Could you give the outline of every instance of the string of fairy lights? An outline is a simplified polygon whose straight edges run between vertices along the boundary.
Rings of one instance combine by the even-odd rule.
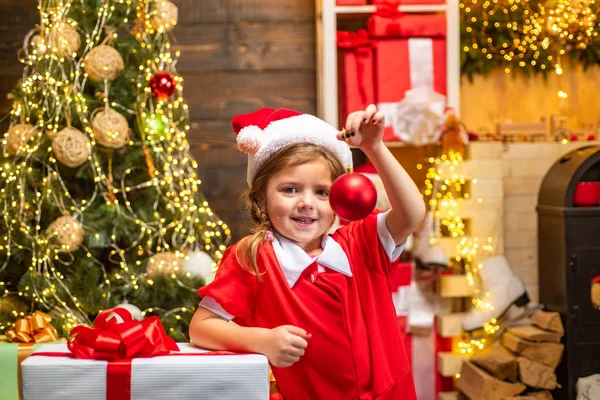
[[[538,66],[542,69],[553,68],[558,75],[562,74],[561,57],[568,51],[576,49],[582,50],[599,40],[597,14],[598,8],[594,0],[558,0],[550,2],[523,0],[463,0],[460,4],[466,31],[472,36],[472,44],[463,48],[465,52],[479,52],[488,59],[499,58],[508,62],[517,60],[519,67]],[[510,72],[510,68],[506,67],[506,73]]]
[[[449,237],[457,240],[455,257],[451,261],[451,268],[463,268],[468,283],[473,289],[472,305],[475,309],[484,310],[493,310],[493,305],[488,301],[489,293],[481,290],[478,278],[479,270],[483,267],[480,261],[494,252],[493,237],[482,238],[468,236],[465,222],[461,217],[460,204],[463,200],[470,199],[469,184],[476,185],[478,179],[468,179],[463,172],[462,165],[463,158],[459,152],[450,152],[439,157],[430,157],[427,161],[427,167],[422,164],[417,165],[417,169],[427,168],[425,184],[423,194],[429,208],[434,214],[434,220],[439,222],[439,226],[435,229],[437,236],[432,238],[434,244],[438,244],[442,227],[446,229]],[[482,349],[486,343],[485,337],[481,338],[465,338],[458,343],[458,351],[462,354],[472,354],[475,349]],[[494,335],[500,328],[497,320],[493,319],[484,323],[483,328],[487,336]],[[479,203],[483,203],[484,199],[479,197],[473,200]]]
[[[463,29],[463,51],[471,55],[468,60],[474,61],[483,56],[485,61],[498,60],[502,62],[506,74],[516,69],[526,71],[553,71],[559,78],[559,85],[563,85],[562,78],[565,68],[563,59],[567,53],[575,54],[585,66],[597,63],[597,45],[599,41],[600,22],[597,17],[600,10],[595,0],[556,0],[550,1],[528,0],[462,0],[460,4]],[[561,114],[568,94],[563,87],[557,93]]]
[[[206,201],[196,203],[200,181],[195,171],[198,165],[190,154],[187,138],[189,110],[182,96],[183,80],[173,69],[180,52],[173,53],[168,32],[176,23],[176,7],[166,0],[102,0],[96,11],[96,24],[92,31],[86,32],[67,16],[73,3],[68,0],[39,0],[41,21],[35,36],[30,34],[19,59],[25,66],[19,90],[24,96],[15,99],[11,115],[11,128],[3,141],[3,148],[15,155],[14,161],[0,166],[3,221],[7,232],[0,240],[0,251],[6,252],[7,258],[0,272],[10,266],[12,249],[27,250],[32,256],[28,273],[44,279],[42,286],[28,287],[17,295],[27,297],[67,321],[63,328],[68,331],[76,325],[91,323],[78,298],[72,294],[60,270],[74,262],[73,252],[79,249],[101,269],[103,277],[102,297],[110,297],[114,286],[125,285],[137,290],[141,280],[152,286],[153,280],[150,272],[136,273],[125,255],[134,251],[140,258],[135,261],[136,266],[142,265],[144,255],[148,257],[149,269],[162,269],[183,288],[194,291],[198,288],[187,287],[180,279],[181,267],[188,251],[196,249],[210,253],[217,264],[221,257],[230,234],[229,227],[216,217]],[[123,15],[123,24],[135,20],[134,35],[144,52],[159,54],[140,65],[136,88],[138,93],[132,109],[109,99],[110,77],[99,80],[104,92],[98,94],[106,112],[116,109],[127,115],[135,116],[141,138],[131,138],[128,132],[108,130],[103,141],[109,144],[122,139],[123,145],[143,149],[147,164],[128,168],[119,182],[113,182],[112,168],[113,156],[110,145],[99,146],[100,137],[92,116],[95,111],[84,94],[95,73],[104,74],[112,67],[119,73],[119,58],[100,66],[99,72],[90,67],[92,52],[117,40],[119,35],[107,25],[118,8]],[[92,235],[99,240],[99,235],[86,226],[86,215],[99,196],[122,218],[139,226],[139,235],[130,247],[121,249],[112,233],[110,261],[121,268],[111,273],[82,241],[80,235]],[[60,171],[60,164],[68,165],[74,157],[83,155],[82,164],[93,175],[94,189],[83,198],[72,193]],[[130,195],[143,190],[151,190],[156,198],[152,222],[141,217]],[[174,95],[158,98],[149,86],[158,70],[173,73]],[[47,228],[42,226],[44,202],[51,197],[61,209],[65,220]],[[69,137],[64,147],[68,153],[60,156],[58,139],[76,120],[82,128],[82,135]],[[15,231],[24,234],[30,245],[14,241]],[[44,176],[31,176],[34,165],[43,165]],[[149,179],[134,182],[140,170],[147,170]],[[160,215],[158,205],[165,202],[169,216]],[[170,314],[191,311],[183,307],[165,311]],[[100,153],[108,153],[108,167],[100,161]],[[27,198],[25,188],[33,188],[33,195]],[[59,297],[58,288],[68,294],[68,298]],[[81,34],[84,38],[83,47],[78,45]],[[14,294],[5,289],[2,297]],[[142,312],[154,312],[158,305]],[[168,253],[173,257],[161,257]]]

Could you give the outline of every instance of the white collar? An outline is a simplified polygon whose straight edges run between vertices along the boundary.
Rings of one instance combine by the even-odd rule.
[[[272,244],[276,258],[290,287],[293,287],[305,269],[313,263],[316,259],[317,263],[350,277],[352,275],[348,258],[341,246],[329,235],[323,235],[321,245],[323,249],[322,253],[316,257],[308,255],[301,247],[283,236],[276,234]]]

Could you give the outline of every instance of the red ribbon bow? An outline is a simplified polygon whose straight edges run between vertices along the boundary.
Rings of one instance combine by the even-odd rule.
[[[94,321],[94,327],[80,326],[74,328],[69,336],[68,348],[76,358],[114,361],[131,359],[135,357],[151,357],[168,354],[172,351],[179,351],[177,344],[172,338],[168,337],[158,317],[153,316],[141,321],[134,320],[129,312],[121,307],[102,311]]]
[[[398,9],[400,2],[386,2],[376,6],[376,10],[374,14],[375,15],[387,18],[395,18],[400,17],[404,15],[404,13],[400,12]]]
[[[351,51],[354,55],[358,81],[359,94],[363,103],[367,103],[367,96],[365,84],[365,80],[369,78],[365,76],[366,64],[372,62],[371,56],[375,43],[369,36],[368,32],[364,29],[360,29],[355,32],[349,31],[337,31],[337,47],[346,51]]]
[[[363,46],[368,46],[373,47],[375,42],[371,40],[368,33],[365,29],[360,29],[355,32],[349,31],[337,31],[337,46],[342,49],[351,49]]]

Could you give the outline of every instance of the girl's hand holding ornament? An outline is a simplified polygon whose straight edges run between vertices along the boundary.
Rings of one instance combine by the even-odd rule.
[[[377,199],[377,192],[375,186],[365,175],[349,172],[337,178],[333,183],[330,190],[330,201],[332,209],[342,220],[349,221],[362,219],[369,215],[374,209]],[[337,137],[340,140],[344,140],[351,146],[355,146],[367,151],[372,150],[383,144],[384,120],[384,114],[373,105],[369,105],[366,110],[351,113],[347,119],[345,128],[340,131]]]

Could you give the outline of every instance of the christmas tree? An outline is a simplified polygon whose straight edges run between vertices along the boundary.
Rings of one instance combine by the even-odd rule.
[[[195,172],[197,165],[190,153],[186,135],[188,128],[188,107],[182,96],[183,81],[174,68],[179,54],[172,49],[171,29],[177,23],[177,7],[167,0],[40,0],[40,25],[28,35],[19,57],[24,66],[23,76],[12,93],[11,123],[3,141],[0,170],[0,207],[3,216],[0,231],[0,332],[10,327],[16,319],[36,309],[48,312],[53,318],[53,323],[63,335],[79,324],[91,324],[99,311],[125,303],[139,307],[143,315],[159,315],[168,333],[177,340],[185,341],[187,325],[198,301],[196,290],[203,285],[206,272],[198,269],[216,266],[229,239],[229,228],[214,215],[199,190],[199,180]]]

